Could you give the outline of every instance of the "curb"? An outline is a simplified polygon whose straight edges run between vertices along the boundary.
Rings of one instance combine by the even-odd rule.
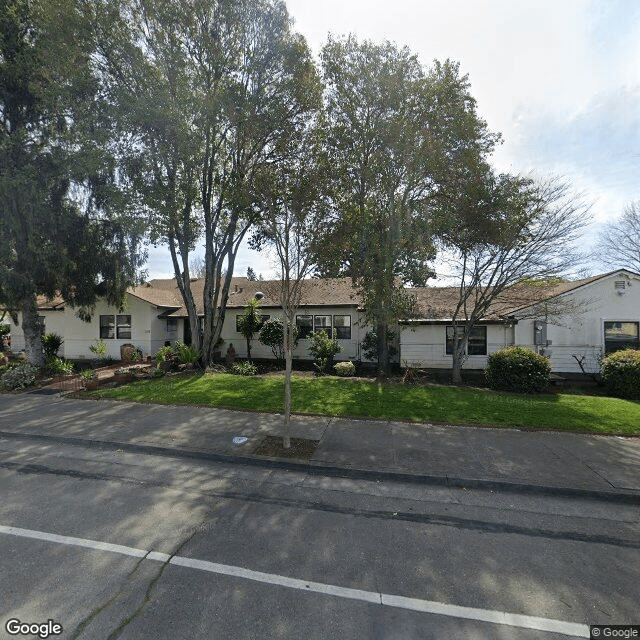
[[[530,495],[585,499],[620,504],[640,505],[640,493],[628,490],[608,491],[602,490],[527,484],[502,480],[477,479],[448,476],[437,476],[399,471],[373,470],[328,465],[320,461],[297,462],[281,458],[194,450],[152,445],[52,435],[0,431],[0,438],[8,438],[50,442],[75,446],[94,447],[109,450],[122,450],[127,452],[206,461],[304,473],[314,476],[319,476],[383,482],[385,481],[464,489],[473,489]]]

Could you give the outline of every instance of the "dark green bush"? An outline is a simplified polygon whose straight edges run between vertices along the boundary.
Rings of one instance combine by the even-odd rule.
[[[335,336],[335,330],[333,330],[333,336],[329,337],[327,331],[323,329],[319,331],[310,333],[308,337],[309,341],[308,351],[314,358],[314,365],[320,375],[324,375],[328,367],[332,365],[334,355],[342,351],[342,347]]]
[[[266,321],[262,326],[259,333],[259,341],[266,346],[270,347],[275,359],[281,362],[284,361],[284,325],[282,319],[277,318]],[[297,347],[298,341],[297,330],[294,325],[293,330],[293,347]]]
[[[373,361],[379,362],[378,343],[377,334],[375,329],[371,329],[365,336],[361,342],[361,348],[365,359]],[[396,338],[396,333],[390,330],[387,330],[387,342],[389,358],[392,359],[397,353],[397,348],[393,345]]]
[[[607,390],[613,395],[629,399],[640,400],[640,351],[631,349],[627,349],[614,352],[605,357],[602,361],[601,368],[601,376]]]
[[[59,350],[64,342],[62,336],[54,333],[43,334],[41,338],[44,355],[47,360],[57,357]]]
[[[507,347],[490,355],[485,370],[485,377],[490,387],[494,389],[515,391],[528,393],[544,391],[549,386],[551,369],[548,358],[523,347]]]

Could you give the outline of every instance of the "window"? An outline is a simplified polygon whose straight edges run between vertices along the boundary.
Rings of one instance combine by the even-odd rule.
[[[344,339],[348,340],[351,339],[351,315],[334,315],[333,318],[336,338],[340,339]]]
[[[468,355],[487,355],[487,326],[477,326],[472,328],[468,339],[467,350]],[[446,326],[446,355],[453,355],[454,339],[454,326]],[[461,339],[464,334],[464,327],[460,326],[455,326],[456,332]]]
[[[167,324],[166,328],[167,332],[173,332],[177,331],[178,325],[178,319],[176,318],[167,318]]]
[[[332,319],[331,315],[315,315],[314,318],[314,332],[318,332],[324,330],[329,337],[332,337],[332,330],[331,332],[332,324]]]
[[[487,326],[477,326],[472,329],[469,338],[467,347],[468,349],[468,355],[487,355]]]
[[[113,339],[117,337],[119,339],[131,339],[131,325],[131,315],[101,315],[99,320],[100,324],[100,339]]]
[[[306,339],[313,329],[313,316],[309,315],[297,315],[296,318],[296,326],[298,334],[298,339]]]
[[[131,339],[131,315],[117,315],[117,339]]]
[[[115,315],[100,315],[100,339],[111,339],[115,338]]]
[[[270,320],[270,315],[259,315],[259,322],[257,330],[259,331],[262,327],[266,321]],[[243,314],[236,314],[236,333],[242,333],[240,326],[240,320],[243,316]]]
[[[604,333],[605,353],[611,353],[623,349],[639,349],[639,322],[608,321],[604,323]]]

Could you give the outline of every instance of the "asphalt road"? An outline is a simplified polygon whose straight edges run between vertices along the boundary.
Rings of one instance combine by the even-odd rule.
[[[640,506],[388,483],[313,477],[304,474],[110,451],[12,438],[0,441],[0,637],[14,637],[4,629],[8,619],[41,623],[50,619],[64,627],[60,637],[107,640],[220,638],[229,639],[516,639],[589,637],[586,624],[640,624]]]

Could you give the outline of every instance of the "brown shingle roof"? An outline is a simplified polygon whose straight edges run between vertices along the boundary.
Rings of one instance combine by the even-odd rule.
[[[159,307],[178,308],[183,305],[182,298],[173,278],[172,280],[153,280],[148,283],[134,287],[128,288],[128,293],[152,304]]]
[[[49,299],[45,296],[41,295],[37,296],[37,306],[39,310],[44,310],[59,309],[64,308],[64,301],[62,297],[57,293],[52,299]]]
[[[308,279],[304,281],[301,306],[309,305],[318,306],[328,305],[333,306],[360,305],[363,299],[353,287],[350,278],[334,278],[332,279]],[[257,292],[262,292],[261,307],[279,307],[279,281],[251,281],[242,277],[233,277],[231,283],[227,308],[244,308]],[[129,290],[130,293],[157,306],[175,309],[165,315],[176,317],[183,317],[187,315],[175,279],[168,280],[152,280],[146,284]],[[203,301],[204,279],[192,279],[191,288],[198,313],[203,314]]]
[[[486,320],[496,320],[543,300],[555,297],[609,275],[609,273],[583,279],[559,283],[551,285],[527,284],[514,285],[503,292],[493,302],[484,318]],[[459,298],[459,289],[455,287],[423,287],[407,289],[407,292],[414,296],[416,300],[414,314],[416,318],[428,320],[442,320],[452,318]]]

